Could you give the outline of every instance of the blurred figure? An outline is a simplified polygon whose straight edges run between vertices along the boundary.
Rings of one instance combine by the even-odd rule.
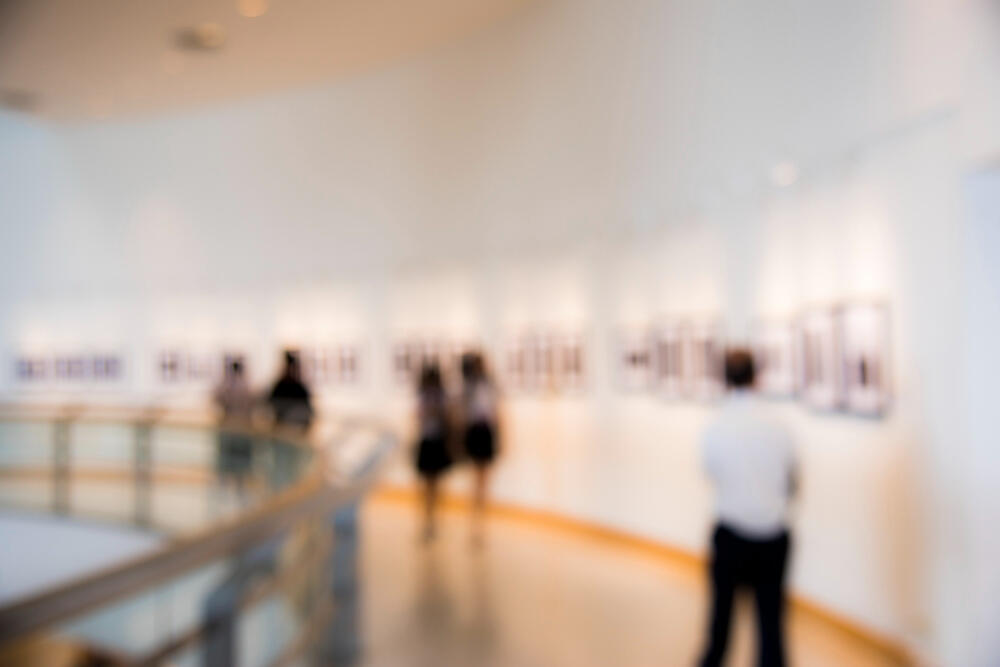
[[[725,356],[725,375],[729,396],[719,415],[708,427],[703,437],[703,459],[706,470],[715,488],[717,521],[713,536],[710,572],[712,588],[712,605],[705,651],[700,664],[705,667],[722,665],[727,647],[734,594],[739,587],[749,587],[755,595],[758,625],[758,664],[762,667],[783,667],[786,663],[783,629],[785,599],[784,584],[790,545],[788,522],[789,503],[796,490],[796,463],[792,439],[781,426],[768,420],[750,394],[755,378],[753,357],[748,350],[735,349]]]
[[[419,378],[417,390],[417,412],[418,440],[416,452],[416,467],[424,485],[424,499],[425,519],[423,539],[428,542],[434,538],[436,531],[436,507],[441,475],[453,464],[453,458],[448,448],[449,426],[447,402],[440,369],[437,364],[432,363],[423,367]]]
[[[298,355],[294,351],[286,350],[284,354],[284,368],[281,375],[274,385],[268,397],[268,402],[272,409],[276,426],[290,426],[306,430],[311,424],[314,414],[311,402],[310,392],[301,379],[301,373]]]
[[[217,465],[220,482],[224,484],[227,478],[234,478],[241,500],[244,490],[244,481],[250,470],[252,459],[252,440],[248,433],[255,403],[255,399],[246,380],[242,360],[234,359],[224,367],[223,378],[212,397],[220,412],[219,436],[217,458]]]
[[[462,356],[461,369],[463,383],[462,392],[463,443],[466,454],[474,466],[473,542],[481,545],[483,537],[484,515],[488,489],[489,469],[497,453],[496,435],[497,415],[496,390],[487,373],[482,355],[478,353],[468,353]]]

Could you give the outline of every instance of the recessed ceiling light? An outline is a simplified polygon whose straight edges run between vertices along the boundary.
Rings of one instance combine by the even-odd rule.
[[[789,160],[785,160],[778,163],[773,166],[770,171],[770,176],[772,183],[779,187],[788,187],[794,184],[798,180],[799,174],[799,170],[796,164]]]
[[[267,12],[269,4],[267,0],[237,0],[238,12],[243,16],[247,18],[255,18],[261,16]]]

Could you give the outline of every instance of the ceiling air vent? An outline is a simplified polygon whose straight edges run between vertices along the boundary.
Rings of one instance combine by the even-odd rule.
[[[176,41],[178,46],[186,50],[206,52],[218,50],[225,44],[227,37],[226,29],[215,23],[201,23],[178,31]]]

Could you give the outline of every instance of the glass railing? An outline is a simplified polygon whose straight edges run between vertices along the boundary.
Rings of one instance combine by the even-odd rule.
[[[99,523],[155,536],[157,545],[141,555],[13,599],[0,606],[0,664],[132,664],[221,665],[334,664],[350,662],[358,650],[356,626],[356,511],[358,502],[396,445],[391,434],[376,424],[360,420],[329,424],[322,437],[258,429],[219,429],[204,419],[185,415],[132,411],[55,411],[0,408],[0,510]]]

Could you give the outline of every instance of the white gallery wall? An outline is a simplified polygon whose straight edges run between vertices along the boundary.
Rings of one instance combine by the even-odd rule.
[[[167,346],[248,350],[252,380],[262,385],[275,373],[279,347],[342,340],[362,343],[362,384],[321,398],[328,408],[379,414],[408,432],[412,399],[391,380],[390,349],[401,336],[481,340],[494,353],[527,328],[584,333],[588,351],[587,388],[574,395],[508,396],[504,408],[504,456],[494,484],[501,500],[597,521],[694,551],[703,550],[711,514],[709,490],[701,475],[696,438],[715,407],[622,393],[615,384],[611,352],[616,332],[675,316],[721,318],[732,341],[745,340],[751,323],[761,317],[790,317],[805,307],[873,297],[890,304],[895,398],[887,419],[873,420],[813,413],[796,402],[773,403],[801,444],[804,485],[796,520],[795,590],[814,601],[947,664],[988,664],[988,653],[973,654],[974,612],[965,603],[980,581],[965,565],[975,543],[965,481],[969,468],[967,393],[973,390],[960,359],[967,331],[965,297],[989,277],[966,271],[962,179],[975,161],[1000,149],[1000,138],[977,110],[1000,97],[996,68],[983,67],[992,17],[975,2],[645,2],[539,1],[500,26],[435,54],[323,87],[164,116],[59,125],[0,116],[0,344],[8,370],[16,354],[114,349],[125,354],[127,379],[119,386],[86,393],[85,400],[199,402],[206,396],[165,391],[155,378],[155,355]],[[81,395],[27,390],[4,370],[0,388],[12,400],[81,400]],[[800,167],[797,184],[776,190],[767,170],[788,158]]]

